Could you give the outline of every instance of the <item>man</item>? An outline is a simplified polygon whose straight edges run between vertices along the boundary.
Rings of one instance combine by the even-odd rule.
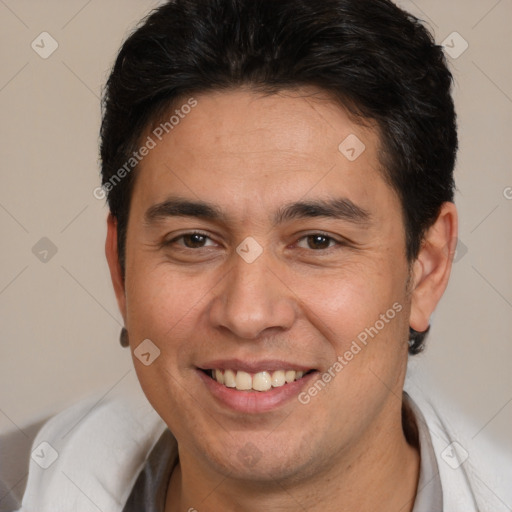
[[[176,0],[156,9],[124,43],[107,84],[101,135],[102,183],[110,207],[106,252],[116,296],[125,324],[121,343],[130,346],[137,375],[145,396],[166,426],[162,433],[152,423],[138,430],[123,423],[145,418],[139,408],[115,405],[93,413],[61,450],[61,460],[51,476],[31,476],[22,510],[86,509],[171,512],[199,510],[430,511],[506,510],[502,490],[465,466],[461,449],[428,405],[403,393],[408,358],[422,349],[430,318],[447,285],[457,238],[457,215],[453,200],[453,173],[457,141],[450,75],[442,51],[419,22],[387,0]],[[63,456],[87,441],[89,453],[107,453],[101,464],[78,453],[69,464],[82,467],[83,480],[70,476]],[[64,429],[81,411],[76,409],[43,431],[46,438]],[[452,468],[441,467],[443,448],[457,462]],[[104,440],[92,443],[90,434],[102,423]],[[104,442],[120,427],[115,448]]]

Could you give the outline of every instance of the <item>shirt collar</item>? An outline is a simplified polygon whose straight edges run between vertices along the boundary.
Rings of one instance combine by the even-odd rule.
[[[139,512],[143,510],[147,512],[164,512],[165,508],[166,494],[171,475],[179,460],[177,441],[167,427],[151,450],[145,464],[138,477],[122,512]],[[420,410],[405,391],[403,395],[404,419],[404,427],[410,441],[420,446],[420,472],[413,512],[443,512],[442,487],[437,463],[429,429],[423,415]]]

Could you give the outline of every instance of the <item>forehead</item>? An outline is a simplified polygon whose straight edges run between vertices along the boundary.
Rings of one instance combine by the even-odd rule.
[[[194,96],[198,104],[172,131],[174,142],[186,149],[192,149],[196,152],[210,151],[215,147],[216,154],[257,154],[267,151],[274,154],[288,152],[302,157],[331,158],[338,155],[339,144],[349,135],[356,135],[366,141],[371,154],[379,145],[377,125],[365,119],[366,126],[352,118],[344,108],[324,92],[313,88],[304,88],[293,90],[286,90],[264,95],[246,87],[227,91],[209,92]],[[174,106],[178,110],[188,101],[184,98]]]
[[[379,158],[380,142],[377,126],[357,124],[345,110],[326,95],[312,88],[265,95],[249,90],[238,89],[230,91],[204,93],[193,96],[197,104],[193,109],[180,109],[179,101],[169,116],[181,112],[180,121],[159,140],[152,131],[144,135],[155,139],[156,145],[139,165],[136,188],[144,203],[158,203],[171,193],[192,196],[196,198],[216,198],[221,202],[228,202],[229,207],[243,209],[269,206],[273,203],[295,200],[309,196],[324,197],[334,194],[368,204],[377,195],[394,195],[382,177]]]

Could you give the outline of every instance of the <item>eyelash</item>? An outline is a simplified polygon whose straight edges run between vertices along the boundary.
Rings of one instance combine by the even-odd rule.
[[[300,249],[309,251],[318,252],[325,252],[335,248],[337,246],[343,246],[347,244],[337,239],[326,233],[320,232],[313,232],[305,235],[299,238],[295,244],[310,237],[320,236],[328,239],[330,243],[334,242],[334,245],[329,247],[325,249],[310,249],[300,248]],[[194,231],[190,232],[184,233],[168,241],[164,242],[163,246],[170,246],[175,244],[179,240],[184,238],[184,237],[197,235],[208,239],[213,241],[213,239],[205,233],[198,231]],[[206,248],[204,247],[200,247],[195,249],[181,246],[184,250],[196,250]]]
[[[212,240],[212,238],[210,237],[205,233],[198,231],[194,231],[190,232],[184,233],[168,241],[165,241],[163,245],[165,246],[169,246],[175,244],[177,240],[183,239],[183,238],[188,236],[188,237],[196,235],[207,238],[207,239]],[[184,249],[190,249],[190,248],[185,247],[183,246]]]

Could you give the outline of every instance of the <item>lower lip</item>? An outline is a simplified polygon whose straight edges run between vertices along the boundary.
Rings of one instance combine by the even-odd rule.
[[[299,395],[302,389],[308,385],[310,381],[318,375],[317,371],[311,372],[300,379],[291,383],[288,383],[280,387],[272,388],[266,392],[254,391],[240,391],[235,388],[229,388],[219,383],[200,370],[196,370],[210,392],[217,400],[217,401],[235,411],[246,413],[258,414],[276,409]]]

